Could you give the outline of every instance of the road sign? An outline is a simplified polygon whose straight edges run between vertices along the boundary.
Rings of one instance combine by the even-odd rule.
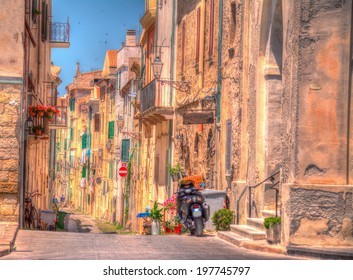
[[[127,174],[128,172],[126,167],[122,166],[123,167],[119,168],[119,176],[123,177],[127,176]]]
[[[126,162],[122,162],[121,165],[122,167],[126,167],[127,162],[126,164]]]

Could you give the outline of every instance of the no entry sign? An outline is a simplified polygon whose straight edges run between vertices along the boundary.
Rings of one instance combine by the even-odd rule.
[[[119,168],[119,176],[123,177],[127,176],[127,168],[124,166],[123,166]]]

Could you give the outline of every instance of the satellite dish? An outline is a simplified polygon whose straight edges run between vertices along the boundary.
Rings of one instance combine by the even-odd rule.
[[[100,185],[102,181],[100,177],[98,177],[96,178],[96,182],[99,186]]]

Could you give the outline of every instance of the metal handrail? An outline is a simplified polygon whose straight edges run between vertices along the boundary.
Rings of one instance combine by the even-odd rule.
[[[275,184],[274,182],[275,178],[273,177],[280,173],[280,170],[278,170],[278,171],[274,173],[259,183],[253,186],[249,186],[249,193],[248,191],[249,199],[249,206],[248,211],[249,211],[248,215],[250,219],[251,218],[252,196],[252,189],[254,189],[266,182],[266,181],[271,180],[271,181],[273,185]],[[277,215],[277,204],[276,206],[276,217]],[[276,193],[276,199],[277,197],[277,191]],[[273,187],[272,185],[271,189]]]
[[[236,203],[236,208],[237,214],[236,219],[236,223],[239,224],[239,207],[240,201],[246,192],[247,190],[248,192],[249,205],[248,208],[249,214],[248,214],[250,219],[251,217],[251,207],[252,203],[251,196],[251,189],[255,189],[256,188],[262,184],[269,180],[271,180],[271,182],[274,182],[274,176],[275,176],[280,173],[280,170],[277,171],[262,181],[253,186],[246,186],[241,193]],[[277,214],[278,194],[278,189],[274,189],[276,190],[276,216],[277,218]],[[275,187],[275,186],[279,184],[279,180],[277,183],[273,183],[273,184],[271,187],[271,189]]]

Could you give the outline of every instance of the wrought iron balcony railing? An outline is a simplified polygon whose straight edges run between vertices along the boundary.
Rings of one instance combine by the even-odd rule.
[[[51,23],[50,34],[50,42],[53,43],[69,44],[70,42],[70,27],[69,20],[65,23],[61,23],[55,22],[57,23]]]
[[[68,121],[67,114],[67,106],[57,106],[55,107],[59,110],[59,114],[52,117],[52,119],[49,123],[49,128],[52,129],[66,128],[68,123],[66,122]]]
[[[147,110],[152,108],[155,107],[156,95],[156,81],[154,80],[151,82],[141,90],[141,97],[140,95],[141,103],[141,113],[146,112]]]

